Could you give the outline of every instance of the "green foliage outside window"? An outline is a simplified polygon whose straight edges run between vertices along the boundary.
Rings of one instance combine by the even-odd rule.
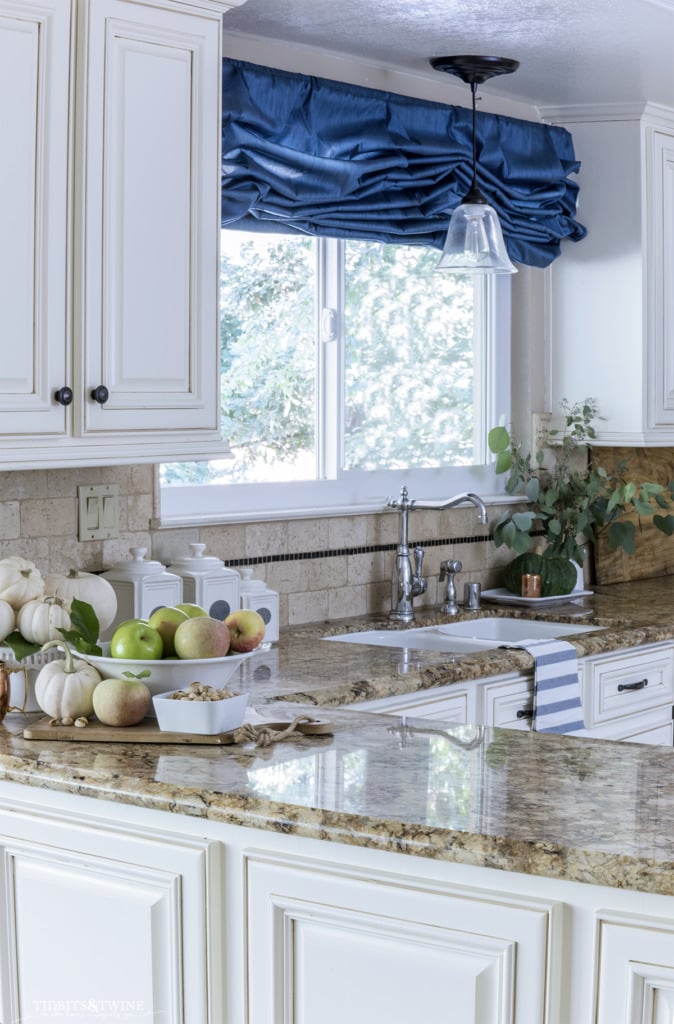
[[[467,464],[473,463],[474,368],[473,363],[473,286],[469,279],[433,273],[438,253],[426,249],[351,241],[346,244],[344,447],[344,468],[364,470]],[[235,462],[170,464],[163,467],[163,483],[239,482],[257,479],[314,479],[316,459],[316,337],[314,241],[290,236],[248,235],[223,244],[220,286],[222,431],[236,455]]]

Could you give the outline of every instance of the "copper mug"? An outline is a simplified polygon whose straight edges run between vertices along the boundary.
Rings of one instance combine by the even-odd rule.
[[[4,663],[0,662],[0,723],[3,720],[9,708],[10,690],[10,677]]]

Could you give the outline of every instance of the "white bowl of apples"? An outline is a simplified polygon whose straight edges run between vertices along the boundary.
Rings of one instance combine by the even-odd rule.
[[[232,677],[242,662],[260,649],[264,638],[264,620],[255,612],[246,608],[233,612],[223,621],[211,618],[204,610],[194,606],[184,606],[190,613],[177,607],[158,608],[148,620],[136,619],[126,620],[117,627],[109,643],[101,643],[102,655],[82,655],[84,659],[96,667],[103,678],[141,678],[152,695],[183,687],[194,681],[220,688]]]

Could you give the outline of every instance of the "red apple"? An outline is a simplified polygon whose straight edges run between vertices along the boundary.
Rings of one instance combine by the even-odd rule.
[[[265,624],[261,614],[251,609],[240,609],[233,612],[224,620],[229,629],[231,637],[231,650],[238,653],[247,653],[257,648],[265,637]]]
[[[224,622],[207,616],[192,617],[179,624],[174,636],[175,651],[179,659],[201,659],[223,657],[228,653],[230,646],[230,630]]]

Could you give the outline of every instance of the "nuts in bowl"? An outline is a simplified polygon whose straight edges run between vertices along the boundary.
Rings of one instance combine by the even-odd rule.
[[[153,704],[159,727],[163,731],[190,733],[208,735],[232,731],[240,726],[243,722],[250,694],[238,694],[223,688],[214,687],[195,680],[183,689],[170,691],[152,696]]]

